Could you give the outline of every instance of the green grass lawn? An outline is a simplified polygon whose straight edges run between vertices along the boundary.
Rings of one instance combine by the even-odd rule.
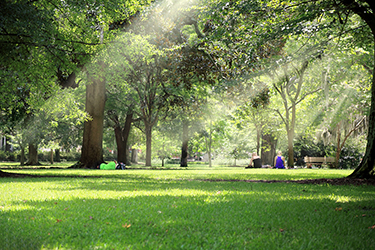
[[[215,182],[203,181],[209,179],[244,180],[297,180],[309,178],[338,178],[347,176],[352,170],[302,169],[288,170],[217,167],[209,168],[202,164],[183,169],[149,170],[139,169],[107,171],[101,170],[43,169],[4,170],[8,172],[55,176],[36,178],[0,178],[0,185],[0,249],[375,249],[375,204],[375,186],[350,186],[312,185],[292,183],[257,183],[226,181]]]

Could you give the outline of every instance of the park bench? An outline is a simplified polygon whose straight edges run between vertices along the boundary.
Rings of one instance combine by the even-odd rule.
[[[317,165],[319,167],[323,164],[331,164],[335,162],[335,158],[333,157],[311,157],[305,156],[304,159],[306,166],[310,168],[313,166],[311,165]]]

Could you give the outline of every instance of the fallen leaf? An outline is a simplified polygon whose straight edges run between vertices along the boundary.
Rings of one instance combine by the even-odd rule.
[[[56,219],[56,223],[58,223],[62,221],[62,219]]]
[[[128,224],[126,223],[121,225],[123,226],[121,227],[126,228],[130,228],[131,224]]]
[[[284,229],[280,229],[282,228],[278,229],[281,231],[279,232],[284,232]]]

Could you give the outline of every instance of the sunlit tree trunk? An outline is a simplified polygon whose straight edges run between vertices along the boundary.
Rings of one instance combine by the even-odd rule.
[[[105,106],[105,79],[99,75],[103,72],[97,72],[96,71],[97,75],[91,75],[89,72],[89,83],[86,87],[86,111],[90,116],[89,120],[85,121],[84,126],[83,141],[82,148],[82,152],[79,167],[84,168],[95,168],[103,162],[103,153],[102,149],[103,133],[104,108]],[[99,71],[104,70],[104,64],[99,62]]]

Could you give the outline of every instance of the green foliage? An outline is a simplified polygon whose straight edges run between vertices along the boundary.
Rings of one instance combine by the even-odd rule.
[[[336,147],[331,144],[326,145],[321,141],[316,142],[315,138],[309,137],[305,137],[299,136],[296,140],[294,144],[294,156],[297,161],[296,165],[299,166],[304,166],[304,162],[303,159],[305,156],[316,157],[325,157],[323,156],[331,157],[335,157]]]
[[[20,154],[17,152],[12,152],[0,150],[0,161],[10,161],[10,162],[19,160],[20,158]]]

